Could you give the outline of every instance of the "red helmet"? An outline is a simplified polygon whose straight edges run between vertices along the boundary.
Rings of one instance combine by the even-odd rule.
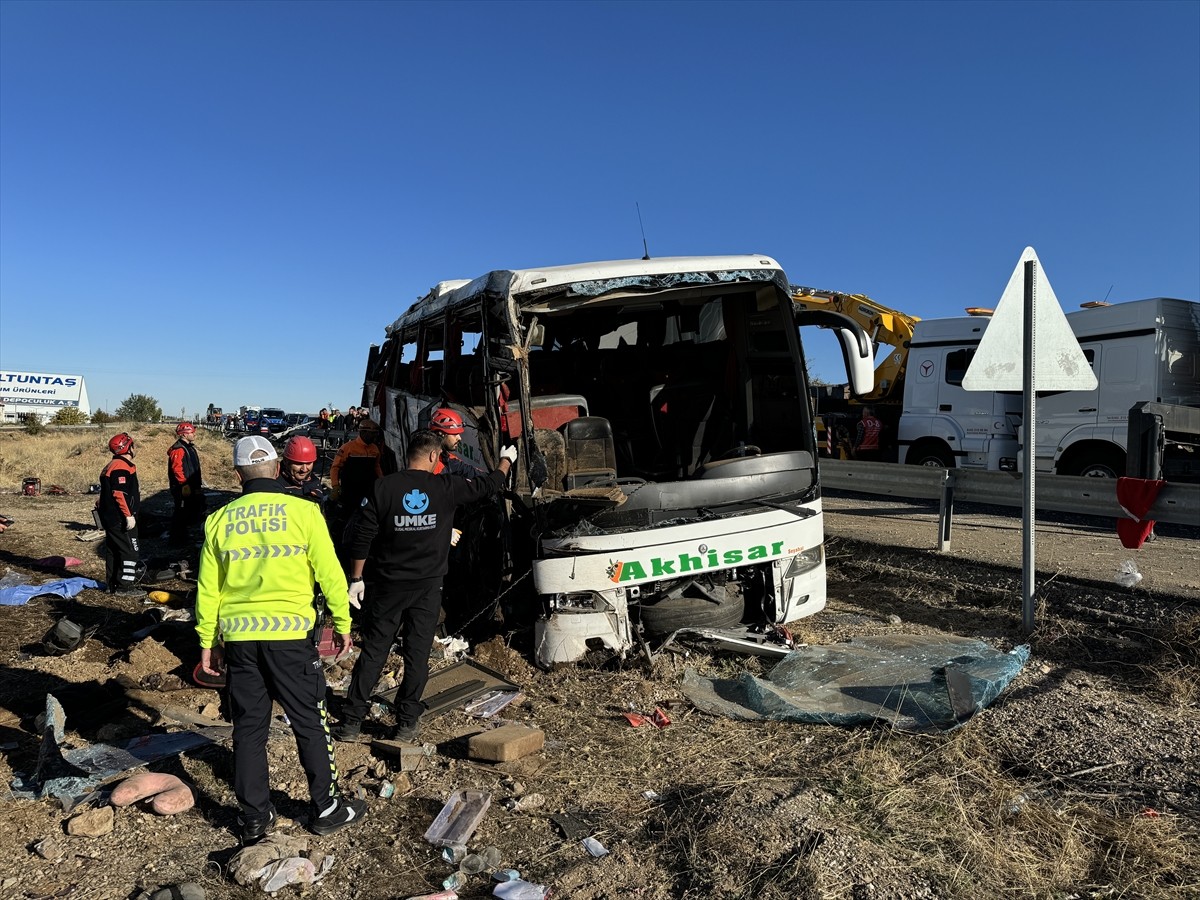
[[[109,450],[115,455],[119,456],[127,453],[134,443],[133,439],[126,433],[119,433],[109,440],[108,445]]]
[[[196,432],[196,427],[192,423],[186,422],[180,422],[176,428],[176,436],[194,435]]]
[[[317,456],[317,451],[315,445],[309,438],[302,436],[293,436],[288,440],[284,450],[284,459],[294,462],[303,463],[315,463]]]
[[[463,419],[457,412],[448,408],[439,408],[432,416],[430,422],[430,429],[436,431],[451,435],[462,434],[464,430]]]

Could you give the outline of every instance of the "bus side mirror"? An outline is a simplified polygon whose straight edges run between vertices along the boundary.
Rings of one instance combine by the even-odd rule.
[[[794,313],[797,326],[814,325],[835,330],[838,336],[851,391],[856,396],[862,396],[874,390],[874,356],[872,342],[863,328],[850,317],[832,311],[799,309]]]

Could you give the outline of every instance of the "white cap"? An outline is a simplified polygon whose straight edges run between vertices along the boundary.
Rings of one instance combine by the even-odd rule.
[[[276,460],[278,456],[275,448],[266,438],[256,435],[251,435],[240,439],[234,444],[233,463],[235,467],[255,465]]]

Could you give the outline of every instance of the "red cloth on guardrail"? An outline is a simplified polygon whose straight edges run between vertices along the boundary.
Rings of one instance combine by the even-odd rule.
[[[1117,519],[1117,532],[1124,547],[1131,549],[1140,549],[1154,526],[1156,521],[1144,518],[1154,503],[1162,487],[1167,483],[1163,480],[1153,480],[1129,477],[1120,477],[1117,482],[1117,500],[1128,518]]]

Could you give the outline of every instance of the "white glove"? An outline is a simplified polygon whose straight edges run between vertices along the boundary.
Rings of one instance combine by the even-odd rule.
[[[131,531],[135,529],[137,524],[136,517],[134,516],[128,516],[125,520],[125,527],[126,531]]]
[[[349,584],[349,589],[348,598],[350,606],[356,609],[361,609],[361,602],[364,596],[365,588],[365,583],[360,580]]]
[[[506,459],[515,465],[517,458],[517,446],[514,444],[510,444],[502,449],[500,456],[501,459]]]
[[[462,530],[455,528],[452,529],[450,541],[452,547],[457,546],[462,536]]]

